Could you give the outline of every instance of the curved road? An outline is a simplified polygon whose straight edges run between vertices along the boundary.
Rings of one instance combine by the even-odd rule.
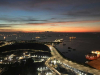
[[[51,52],[51,54],[54,56],[51,58],[55,58],[65,64],[77,69],[83,71],[83,72],[87,72],[94,75],[100,75],[100,70],[95,69],[88,67],[87,67],[83,65],[78,64],[68,60],[62,57],[54,47],[50,45],[46,45],[50,48]],[[55,72],[57,73],[56,70]],[[60,74],[59,73],[59,75],[60,75]]]

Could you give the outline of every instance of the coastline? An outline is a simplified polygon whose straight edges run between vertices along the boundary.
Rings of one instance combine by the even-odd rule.
[[[95,68],[90,66],[90,65],[83,63],[77,62],[73,60],[71,60],[71,59],[66,57],[55,47],[54,47],[58,52],[61,56],[67,60],[71,61],[75,63],[77,63],[81,65],[83,65],[87,67],[95,69]]]

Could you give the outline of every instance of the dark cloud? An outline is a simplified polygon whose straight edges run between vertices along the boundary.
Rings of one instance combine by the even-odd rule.
[[[43,8],[46,10],[53,10],[53,8]]]
[[[8,27],[6,28],[11,27],[18,25],[22,25],[20,26],[24,25],[22,26],[26,25],[30,26],[28,25],[33,26],[48,26],[46,25],[51,26],[58,26],[58,25],[46,23],[25,23],[21,24],[0,24],[0,28]]]
[[[8,6],[10,4],[9,1],[5,0],[0,0],[0,6],[3,6],[7,5]]]
[[[58,26],[58,25],[46,23],[26,23],[26,25],[38,26]]]
[[[64,12],[62,12],[63,14],[62,15],[70,16],[75,17],[89,17],[87,18],[91,17],[89,18],[95,17],[99,17],[100,20],[100,7],[99,9],[100,5],[99,4],[94,6],[91,5],[87,7],[85,6],[80,7],[76,6],[78,7],[73,7],[73,10],[68,11]],[[83,9],[82,10],[82,8],[83,8]]]
[[[27,24],[37,24],[35,25],[43,24],[47,24],[45,23],[24,23]]]
[[[58,19],[56,18],[51,18],[51,20]]]
[[[12,28],[14,26],[21,25],[25,25],[23,24],[0,24],[0,28]]]
[[[41,20],[29,19],[20,19],[22,20],[14,19],[16,20],[12,19],[14,20],[10,19],[6,21],[13,22],[27,22],[34,21],[32,22],[37,21],[48,21],[46,20]]]
[[[11,22],[34,22],[38,21],[43,22],[41,21],[45,22],[49,20],[41,20],[30,17],[22,17],[14,18],[10,17],[6,16],[8,17],[0,17],[0,20]]]
[[[77,11],[70,11],[62,15],[72,16],[81,17],[92,17],[97,16],[95,17],[100,17],[100,11],[90,10],[81,10]]]
[[[70,18],[69,16],[72,16],[75,20],[75,17],[99,17],[100,15],[100,0],[0,0],[0,7],[4,7],[6,9],[0,10],[2,11],[7,10],[8,11],[20,9],[21,10],[30,11],[35,12],[33,11],[37,10],[35,11],[40,10],[38,11],[42,10],[40,11],[48,10],[54,13],[51,14],[54,15],[58,15],[60,14],[65,16],[66,15]],[[0,20],[11,22],[19,22],[34,23],[44,23],[51,22],[51,20],[56,22],[60,22],[62,21],[62,17],[55,18],[55,17],[52,18],[48,20],[37,18],[39,19],[30,17],[24,18],[20,17],[18,18],[4,17],[0,17]],[[48,16],[47,14],[46,16]]]
[[[21,25],[19,24],[0,24],[0,26],[7,26],[12,25],[10,26],[15,25]]]
[[[3,6],[12,9],[10,8],[14,9],[19,8],[17,9],[29,10],[33,10],[35,8],[39,7],[40,8],[46,5],[47,5],[49,6],[45,7],[43,7],[47,10],[51,10],[53,8],[51,7],[60,6],[64,6],[73,5],[71,6],[75,5],[73,6],[85,4],[91,4],[89,3],[93,4],[91,3],[96,3],[100,2],[100,0],[8,0],[10,1],[6,0],[0,0],[0,6]],[[47,4],[51,4],[49,5]]]

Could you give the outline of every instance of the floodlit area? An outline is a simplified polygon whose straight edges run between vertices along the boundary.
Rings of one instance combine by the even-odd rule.
[[[73,72],[69,72],[72,73],[72,75],[96,75],[100,74],[100,71],[95,69],[84,66],[80,64],[78,64],[74,62],[68,60],[62,57],[59,53],[53,46],[49,45],[47,45],[51,50],[51,54],[53,55],[52,59],[54,59],[59,60],[59,61],[61,65],[62,66],[67,70],[68,69],[72,71]],[[55,70],[55,72],[61,75],[62,73]],[[54,63],[56,62],[54,61],[53,61]],[[92,71],[91,72],[91,70],[92,70]],[[96,73],[96,71],[97,71],[97,72]]]
[[[0,65],[4,65],[2,70],[1,71],[2,74],[6,75],[5,69],[8,72],[12,70],[12,67],[15,67],[15,71],[17,72],[17,67],[19,67],[21,71],[24,66],[26,68],[22,71],[24,75],[24,71],[28,74],[28,71],[33,71],[30,73],[35,73],[39,75],[65,75],[65,74],[72,75],[92,75],[100,73],[98,72],[100,71],[87,67],[86,67],[80,64],[73,62],[70,60],[63,58],[60,53],[55,49],[57,48],[52,47],[55,45],[53,44],[49,45],[45,44],[45,45],[43,43],[41,47],[43,47],[43,45],[45,50],[44,50],[41,48],[36,49],[32,49],[33,45],[34,45],[36,44],[31,43],[27,44],[29,43],[20,43],[14,44],[13,42],[13,45],[2,46],[1,49],[3,49],[3,47],[6,49],[13,46],[14,45],[17,49],[14,50],[14,48],[10,50],[6,50],[1,52],[0,63]],[[38,45],[41,45],[39,44],[36,45],[38,48]],[[97,71],[97,73],[96,73],[93,71]],[[29,45],[29,47],[25,47],[27,46]],[[19,49],[17,47],[18,45]],[[35,46],[33,47],[36,48]],[[26,70],[27,68],[27,71],[24,70]],[[31,70],[33,69],[34,71]],[[94,70],[92,71],[89,70]],[[10,65],[10,69],[9,67]],[[46,47],[48,48],[45,48]],[[25,48],[27,49],[24,49]]]
[[[36,75],[38,74],[38,75],[46,75],[47,74],[47,75],[51,75],[52,74],[52,71],[45,65],[45,62],[49,58],[51,57],[51,54],[50,51],[47,50],[43,50],[40,48],[38,51],[37,49],[32,49],[32,48],[31,49],[28,47],[29,49],[26,48],[26,49],[15,49],[15,50],[6,50],[1,52],[1,55],[0,55],[0,65],[3,66],[4,71],[3,70],[0,70],[1,72],[0,74],[2,73],[2,75],[6,75],[7,72],[9,74],[11,71],[17,71],[15,72],[16,74],[17,72],[21,72],[17,70],[17,67],[19,67],[20,70],[22,70],[21,68],[25,67],[25,69],[22,71],[24,75],[24,70],[27,70],[27,71],[25,71],[25,73],[27,73],[28,74],[28,70],[31,71],[33,69],[33,71],[31,73],[36,73]],[[6,46],[3,46],[1,48],[3,48],[3,47],[6,48]],[[13,67],[15,67],[15,69],[12,69]],[[7,45],[8,48],[10,45]],[[4,68],[6,67],[7,69],[6,70]],[[28,65],[31,67],[28,67]],[[14,74],[14,72],[12,74]],[[16,44],[13,44],[16,45]],[[24,45],[24,44],[21,44]],[[6,71],[6,70],[8,70]],[[31,45],[31,44],[30,44]],[[34,45],[34,44],[33,45]],[[20,46],[21,47],[21,46]],[[24,47],[24,46],[23,46]],[[35,48],[36,48],[36,47]],[[45,48],[44,48],[45,49]]]

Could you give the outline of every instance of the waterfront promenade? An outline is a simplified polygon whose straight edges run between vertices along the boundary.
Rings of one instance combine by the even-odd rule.
[[[52,57],[51,57],[45,63],[48,68],[50,68],[52,71],[55,72],[56,74],[58,74],[58,75],[62,75],[61,73],[54,68],[49,65],[50,60],[56,59],[56,60],[59,60],[62,63],[63,66],[69,66],[66,68],[67,71],[67,68],[69,67],[69,69],[70,69],[74,71],[74,68],[76,70],[77,69],[77,75],[82,74],[82,75],[100,75],[100,70],[95,69],[70,61],[67,58],[65,59],[65,58],[63,58],[63,56],[61,56],[61,54],[52,45],[45,45],[48,46],[51,51]],[[3,46],[5,46],[11,43],[7,43],[4,45]],[[38,42],[38,43],[41,43],[41,42]],[[79,73],[78,71],[80,71]],[[80,73],[80,72],[82,72]],[[47,42],[46,43],[47,43]],[[1,46],[2,47],[2,46]],[[75,72],[76,72],[76,71]],[[85,73],[84,73],[85,72]],[[90,74],[89,74],[90,73]]]
[[[49,45],[47,45],[50,49],[51,50],[51,54],[54,56],[52,57],[58,60],[62,63],[66,65],[68,65],[75,69],[76,69],[84,73],[84,72],[89,73],[91,73],[88,75],[92,74],[95,75],[100,75],[100,70],[95,69],[82,65],[68,60],[62,57],[59,53],[53,46]],[[89,74],[81,74],[83,75],[87,75]],[[59,75],[60,75],[60,74],[59,73]]]

